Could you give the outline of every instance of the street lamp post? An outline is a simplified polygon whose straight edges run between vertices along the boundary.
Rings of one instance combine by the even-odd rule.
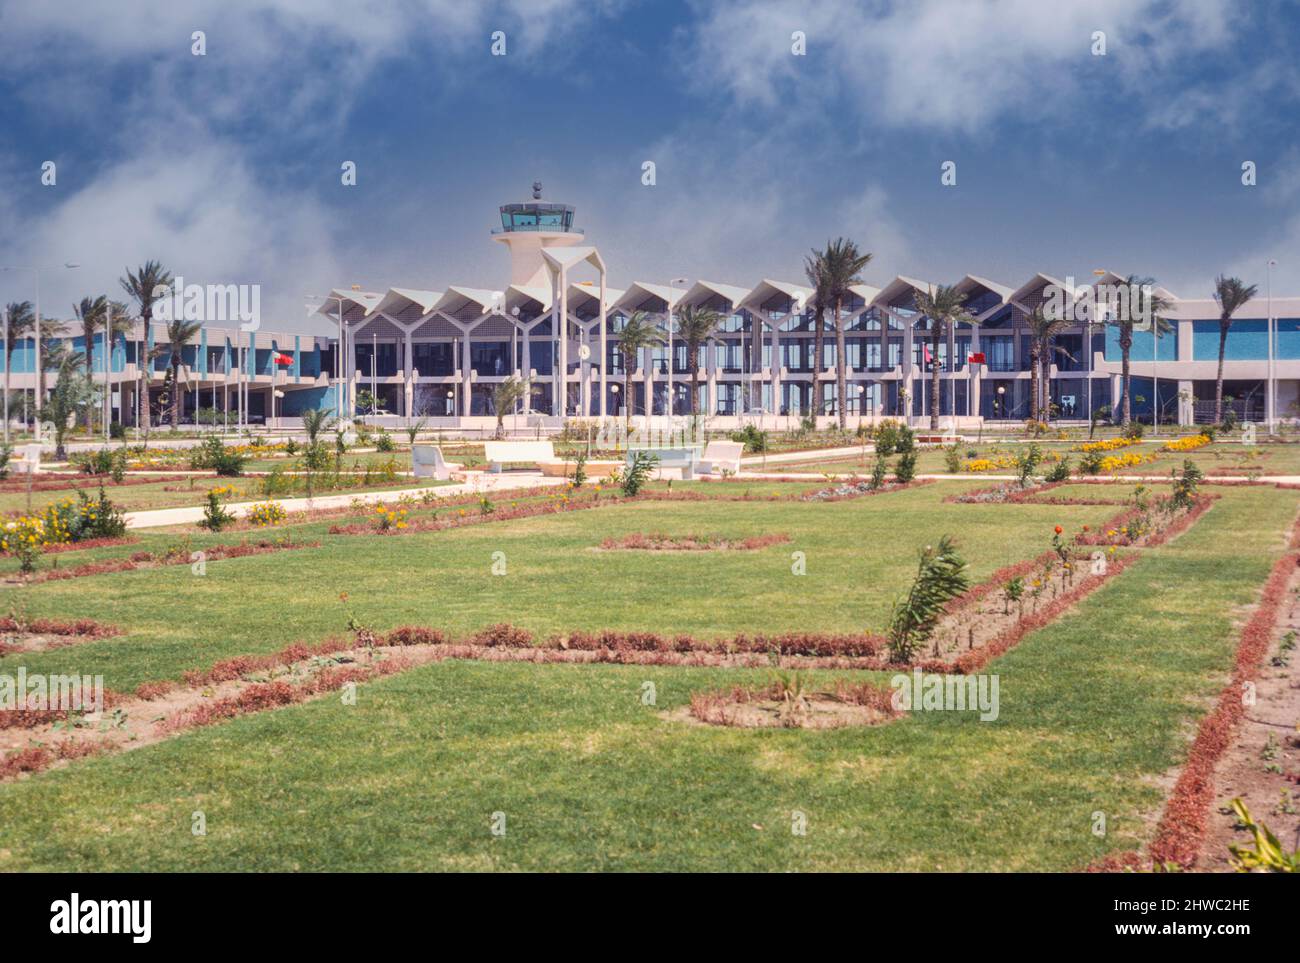
[[[1269,258],[1266,263],[1266,291],[1268,320],[1267,324],[1268,344],[1268,423],[1270,435],[1275,431],[1276,413],[1275,327],[1275,320],[1273,314],[1271,291],[1271,276],[1273,267],[1278,263],[1275,259]]]
[[[34,405],[35,409],[35,440],[39,443],[41,439],[41,421],[40,416],[42,403],[41,392],[41,322],[40,299],[40,272],[36,267],[14,266],[0,266],[1,271],[26,271],[32,273],[35,283],[34,369],[35,373]],[[64,267],[68,269],[75,269],[81,265],[71,262],[65,262]],[[6,416],[6,441],[8,429]],[[9,389],[6,383],[6,396]],[[6,363],[6,379],[8,373]]]

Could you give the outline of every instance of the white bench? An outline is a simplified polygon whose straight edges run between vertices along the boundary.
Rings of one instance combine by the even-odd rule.
[[[449,480],[452,472],[462,468],[461,463],[452,463],[445,461],[440,447],[433,445],[417,445],[412,446],[412,464],[415,477],[431,477],[438,480]]]
[[[713,474],[719,474],[725,470],[733,474],[739,474],[744,447],[743,443],[716,441],[710,441],[707,445],[700,460],[696,466],[696,470],[702,473]]]
[[[485,457],[492,472],[499,473],[505,463],[521,463],[554,464],[560,461],[555,455],[553,444],[549,441],[486,441],[485,446]]]
[[[9,466],[16,474],[34,474],[39,471],[40,457],[42,448],[39,443],[18,446],[15,448],[9,462]]]

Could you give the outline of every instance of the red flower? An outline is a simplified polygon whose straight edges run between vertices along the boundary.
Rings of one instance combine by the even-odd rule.
[[[1056,525],[1054,530],[1056,534],[1060,535],[1063,531],[1062,527],[1060,525]]]
[[[1082,531],[1087,533],[1090,529],[1089,525],[1086,525],[1086,524],[1082,526]]]

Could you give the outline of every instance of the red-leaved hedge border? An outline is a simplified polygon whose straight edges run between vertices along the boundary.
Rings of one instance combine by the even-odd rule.
[[[189,565],[192,561],[188,554],[137,552],[127,557],[102,560],[63,568],[51,568],[33,575],[27,580],[30,584],[176,565]],[[321,543],[317,541],[305,542],[263,540],[211,545],[201,549],[205,561],[241,558],[288,550],[318,548]]]
[[[671,491],[653,490],[629,498],[618,494],[588,494],[584,492],[577,498],[557,497],[538,502],[502,506],[494,501],[491,513],[470,510],[480,504],[477,496],[472,500],[437,506],[439,518],[410,517],[402,530],[392,527],[382,530],[372,523],[353,523],[331,526],[327,532],[332,535],[396,535],[443,530],[494,521],[507,521],[544,515],[653,501],[720,502],[791,501],[804,501],[804,493],[759,495],[748,493],[737,495],[709,495],[696,491]],[[893,493],[935,483],[931,478],[876,491],[869,491],[808,501],[807,504],[821,504]],[[565,495],[570,489],[541,488],[540,492],[552,495]],[[464,513],[442,516],[442,508],[461,508]],[[516,492],[511,500],[527,496],[522,492]]]
[[[1196,861],[1207,834],[1209,815],[1214,796],[1214,773],[1219,760],[1230,745],[1234,731],[1246,711],[1242,696],[1246,684],[1255,679],[1272,642],[1273,632],[1284,603],[1288,600],[1288,587],[1300,560],[1300,521],[1293,527],[1288,552],[1278,559],[1262,589],[1260,600],[1240,635],[1231,678],[1222,690],[1214,708],[1201,722],[1189,750],[1187,761],[1170,795],[1145,857],[1137,852],[1113,853],[1087,867],[1090,872],[1113,872],[1136,868],[1191,867]]]
[[[120,482],[113,481],[111,476],[78,474],[54,480],[54,476],[46,475],[39,476],[44,480],[33,480],[30,488],[31,492],[71,491],[97,488],[102,484],[107,488],[118,488],[139,485],[168,483],[203,477],[217,478],[216,474],[209,476],[168,475],[157,475],[146,478],[129,477]],[[0,481],[0,494],[23,494],[29,490],[26,482],[5,481]]]
[[[705,551],[753,551],[779,544],[789,543],[791,539],[787,533],[773,533],[734,539],[701,537],[692,535],[676,536],[663,533],[634,532],[618,537],[607,537],[600,543],[600,549],[608,551],[676,551],[682,552]]]

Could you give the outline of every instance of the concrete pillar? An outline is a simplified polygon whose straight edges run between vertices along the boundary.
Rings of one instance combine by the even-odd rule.
[[[710,417],[715,415],[717,411],[717,343],[707,343],[705,358],[706,386],[705,414]]]
[[[779,417],[781,413],[781,345],[779,327],[779,323],[769,315],[765,315],[766,319],[771,326],[771,354],[770,377],[773,415]]]
[[[591,365],[589,360],[580,360],[580,405],[579,416],[585,418],[591,415]],[[589,339],[589,329],[583,325],[579,325],[580,339],[580,344],[590,348]]]
[[[602,421],[607,415],[607,371],[609,360],[607,348],[606,276],[603,265],[599,270],[599,315],[598,319],[600,335],[599,341],[600,351],[600,392],[599,411]]]
[[[461,397],[461,413],[462,417],[468,417],[471,412],[472,377],[471,362],[471,353],[470,338],[468,332],[464,332],[462,336],[462,351],[461,374],[462,378]]]
[[[1194,386],[1192,380],[1179,380],[1178,385],[1179,398],[1178,413],[1178,424],[1184,426],[1193,425],[1195,421],[1194,414]]]

